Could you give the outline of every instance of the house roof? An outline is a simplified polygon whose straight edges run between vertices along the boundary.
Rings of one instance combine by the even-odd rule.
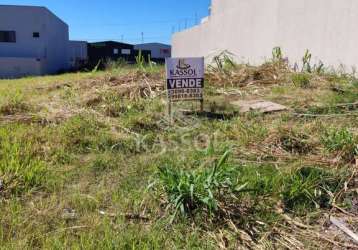
[[[69,40],[69,42],[78,43],[89,43],[87,41],[79,40]]]
[[[148,46],[152,45],[167,46],[171,47],[171,45],[167,44],[159,43],[153,42],[155,43],[147,43],[137,44],[134,46],[143,46],[141,45],[145,46],[148,45]]]
[[[54,17],[67,26],[69,25],[65,22],[50,10],[46,7],[42,6],[37,6],[21,5],[6,5],[0,4],[0,9],[1,7],[18,8],[23,8],[21,9],[26,8],[30,9],[32,8],[36,9],[40,9],[48,13]]]
[[[126,43],[120,42],[109,40],[107,41],[93,42],[89,44],[97,45],[95,44],[101,44],[106,43],[104,44],[109,44],[113,43],[111,44],[123,45],[130,46],[134,46],[134,45]]]

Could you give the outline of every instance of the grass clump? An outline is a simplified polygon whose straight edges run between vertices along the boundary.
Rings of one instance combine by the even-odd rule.
[[[74,117],[73,117],[63,124],[62,128],[60,130],[61,139],[65,146],[69,150],[83,153],[87,153],[92,150],[103,150],[115,144],[110,137],[106,128],[106,126],[97,120],[92,116],[79,115]]]
[[[282,198],[286,210],[299,212],[302,213],[306,213],[314,208],[328,208],[334,195],[342,186],[343,180],[342,176],[338,176],[326,170],[315,167],[302,167],[294,171],[286,176],[283,182]]]
[[[1,185],[0,190],[0,194],[9,195],[17,195],[35,188],[43,188],[49,180],[49,172],[46,163],[41,160],[33,151],[33,146],[30,142],[22,140],[16,137],[12,130],[8,127],[2,127],[0,130],[0,179]]]
[[[346,128],[328,128],[321,137],[321,140],[325,148],[328,152],[334,152],[338,153],[345,158],[346,158],[351,161],[353,157],[358,155],[358,141],[356,136]]]
[[[311,80],[309,75],[305,73],[294,73],[291,78],[294,85],[294,86],[302,88],[309,88],[311,86],[310,81]]]
[[[102,173],[106,171],[115,169],[119,167],[121,160],[119,157],[113,154],[104,154],[106,155],[102,155],[96,156],[95,160],[90,164],[90,169],[95,173]]]
[[[280,136],[279,139],[279,145],[286,151],[293,154],[305,154],[313,150],[313,145],[311,144],[309,139],[310,139],[308,135],[300,132],[295,131],[291,129],[289,130],[284,130]]]
[[[211,168],[200,168],[192,170],[180,170],[168,167],[161,167],[158,174],[159,192],[166,195],[167,208],[171,208],[173,221],[179,214],[187,218],[194,218],[199,215],[209,218],[220,218],[228,216],[232,220],[242,221],[245,212],[240,215],[241,211],[255,211],[255,208],[265,209],[274,214],[279,212],[273,209],[274,204],[282,204],[284,211],[300,215],[305,215],[316,209],[329,208],[334,196],[343,186],[344,181],[347,176],[317,167],[302,167],[286,171],[279,170],[275,167],[254,165],[234,165],[227,163],[228,151],[219,160],[215,161]],[[255,217],[255,214],[245,214],[245,216]]]
[[[239,192],[247,185],[235,182],[235,176],[232,169],[226,163],[229,155],[229,151],[226,151],[219,161],[215,161],[212,167],[208,168],[188,171],[182,170],[177,170],[166,167],[159,168],[159,180],[162,188],[167,196],[169,205],[168,206],[174,209],[173,218],[180,212],[183,216],[192,215],[198,211],[205,212],[210,215],[218,211],[219,202],[223,199],[223,193],[235,195],[233,194]]]
[[[21,92],[17,91],[5,94],[2,101],[0,101],[0,114],[7,115],[13,115],[17,113],[22,113],[26,112],[30,110],[30,106],[24,101],[24,96]]]

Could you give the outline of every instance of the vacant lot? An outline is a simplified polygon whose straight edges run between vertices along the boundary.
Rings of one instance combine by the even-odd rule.
[[[0,249],[6,249],[202,249],[339,249],[357,246],[352,239],[330,223],[330,216],[337,218],[353,231],[358,231],[358,162],[358,80],[343,70],[335,71],[305,65],[299,73],[291,71],[279,56],[261,66],[235,65],[225,56],[216,60],[216,66],[207,69],[205,112],[197,114],[199,104],[193,103],[179,103],[175,105],[173,123],[168,122],[163,68],[158,66],[131,66],[113,67],[105,71],[0,81]],[[244,100],[268,100],[287,106],[287,111],[264,113],[255,110],[241,114],[234,102]]]

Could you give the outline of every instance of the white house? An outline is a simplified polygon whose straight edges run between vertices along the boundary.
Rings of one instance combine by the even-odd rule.
[[[175,33],[172,38],[173,57],[186,57],[205,56],[209,63],[211,57],[220,51],[227,50],[236,55],[238,60],[255,64],[259,64],[272,57],[272,49],[277,46],[281,47],[285,57],[287,56],[291,64],[302,62],[302,58],[307,48],[313,55],[313,63],[317,63],[320,59],[326,66],[333,66],[337,67],[341,64],[346,65],[348,70],[352,66],[358,67],[358,35],[356,27],[358,22],[358,0],[352,0],[234,0],[212,0],[210,15],[202,20],[201,24],[181,32]]]
[[[143,44],[138,44],[134,46],[134,49],[137,50],[147,50],[151,51],[151,58],[155,60],[162,61],[166,60],[164,59],[170,57],[171,57],[171,46],[166,44],[158,43],[145,43]]]
[[[53,74],[70,68],[71,51],[70,48],[72,43],[69,40],[69,29],[67,24],[60,19],[45,7],[25,6],[0,5],[0,78],[11,78],[29,75],[36,75]]]

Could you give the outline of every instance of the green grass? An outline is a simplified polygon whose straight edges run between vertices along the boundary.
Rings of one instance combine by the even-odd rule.
[[[22,113],[29,112],[30,110],[30,105],[27,104],[24,99],[23,94],[19,91],[14,91],[16,92],[4,93],[2,97],[1,95],[0,108],[0,113],[4,115],[13,115],[18,113]]]
[[[21,126],[17,127],[13,126],[0,127],[0,179],[2,182],[2,188],[1,193],[4,192],[4,195],[20,195],[25,192],[35,189],[42,189],[47,187],[51,181],[51,173],[50,168],[47,163],[42,160],[36,149],[35,141],[31,141],[25,136],[20,138],[15,137],[19,134],[27,133],[24,130],[25,128]]]
[[[168,122],[165,92],[157,91],[155,96],[150,97],[123,95],[123,84],[130,84],[133,91],[143,82],[165,84],[163,67],[154,65],[128,66],[120,64],[110,64],[106,71],[88,72],[0,81],[0,207],[0,249],[216,249],[223,247],[234,249],[245,246],[268,246],[276,250],[285,247],[277,237],[283,237],[288,233],[308,249],[317,249],[314,231],[308,239],[300,229],[289,230],[283,214],[314,227],[315,232],[320,232],[324,215],[331,211],[333,199],[336,205],[346,208],[353,202],[354,193],[346,194],[341,192],[353,169],[353,162],[357,155],[357,117],[354,105],[347,108],[333,107],[338,104],[357,101],[355,80],[352,76],[332,73],[302,74],[288,73],[281,84],[254,85],[227,88],[208,76],[205,109],[207,114],[184,114],[181,109],[197,109],[196,103],[176,103],[173,107],[175,117],[173,125]],[[239,114],[229,100],[256,99],[258,95],[263,99],[279,102],[300,113],[331,116],[300,117],[290,111],[268,114],[253,112]],[[245,68],[232,63],[228,57],[222,63],[221,73],[226,75]],[[282,56],[278,49],[275,53],[277,62]],[[225,95],[234,89],[241,93]],[[336,85],[344,91],[337,91]]]
[[[310,76],[308,74],[304,73],[297,73],[292,75],[292,81],[294,85],[294,86],[304,88],[309,88],[310,86]]]

